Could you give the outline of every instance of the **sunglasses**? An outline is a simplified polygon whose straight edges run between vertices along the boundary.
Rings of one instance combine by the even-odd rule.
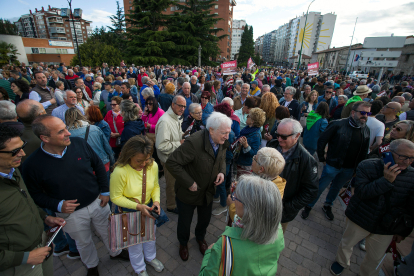
[[[0,153],[11,153],[13,158],[15,156],[23,149],[24,149],[25,145],[26,147],[27,142],[23,142],[25,143],[20,147],[10,151],[0,151]]]
[[[153,105],[153,103],[151,102],[147,103],[146,102],[146,106]]]
[[[325,93],[330,94],[334,93],[330,91],[325,91]]]
[[[287,138],[296,134],[297,133],[293,133],[289,135],[281,135],[277,133],[275,133],[276,139],[280,138],[279,137],[283,140],[287,140]]]
[[[372,114],[372,112],[358,111],[355,112],[359,112],[361,115],[365,116],[363,115],[371,116]]]
[[[200,97],[203,99],[209,99],[206,97]]]

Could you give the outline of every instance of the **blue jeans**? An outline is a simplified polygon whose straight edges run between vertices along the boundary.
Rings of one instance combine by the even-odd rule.
[[[55,246],[55,251],[59,251],[63,249],[68,245],[69,245],[69,250],[74,253],[78,252],[75,241],[66,233],[62,230],[61,229],[54,239],[53,242]],[[52,216],[56,216],[56,214],[52,211],[48,209],[44,208],[43,209],[48,215]],[[47,231],[51,228],[45,224],[44,230]]]
[[[226,186],[226,178],[230,171],[230,165],[232,164],[226,164],[226,175],[224,178],[224,180],[220,185],[216,186],[216,193],[214,197],[216,198],[220,197],[220,205],[225,208],[227,199]]]
[[[337,169],[327,164],[326,164],[323,170],[321,177],[319,181],[319,189],[317,198],[313,202],[308,205],[308,207],[313,208],[320,196],[330,183],[332,183],[331,185],[324,204],[326,206],[332,206],[334,201],[338,195],[342,187],[352,178],[354,169],[350,168],[345,168]]]

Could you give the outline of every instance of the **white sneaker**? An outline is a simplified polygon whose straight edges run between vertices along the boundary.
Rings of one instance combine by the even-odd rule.
[[[146,270],[145,270],[140,273],[136,275],[140,276],[149,276],[149,275],[146,271]]]
[[[364,238],[361,242],[360,240],[359,246],[362,251],[366,251],[365,243],[365,239]]]
[[[212,212],[213,215],[217,215],[216,216],[221,214],[227,211],[227,206],[223,207],[220,206],[220,207],[215,208]]]
[[[213,197],[213,203],[220,203],[220,197],[216,199],[216,198]]]
[[[164,268],[164,266],[159,260],[155,259],[154,259],[150,262],[145,261],[146,263],[150,265],[158,272],[162,272]]]

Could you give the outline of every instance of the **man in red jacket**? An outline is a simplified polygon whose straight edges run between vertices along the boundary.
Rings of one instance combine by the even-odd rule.
[[[142,77],[147,76],[148,78],[148,76],[145,72],[145,67],[142,67],[140,70],[140,72],[137,77],[138,85],[141,88],[143,85],[142,80],[141,82]]]

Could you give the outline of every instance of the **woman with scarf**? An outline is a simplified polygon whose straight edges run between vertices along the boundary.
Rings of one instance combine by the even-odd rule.
[[[205,91],[201,93],[201,99],[202,117],[202,122],[205,127],[207,120],[207,119],[214,110],[214,108],[212,104],[210,102],[211,95],[210,92],[206,91]]]
[[[320,136],[325,130],[328,125],[327,119],[329,114],[329,105],[325,102],[321,102],[316,109],[316,111],[313,110],[308,114],[306,122],[306,126],[304,129],[303,143],[305,147],[312,156],[317,148],[317,143]]]
[[[258,151],[260,149],[262,137],[260,129],[263,125],[266,119],[266,113],[259,108],[252,108],[249,112],[246,122],[246,127],[242,129],[238,138],[241,145],[240,153],[236,161],[237,167],[237,176],[244,174],[251,171],[252,161],[253,157]]]
[[[334,108],[332,110],[330,114],[330,120],[336,120],[341,119],[341,114],[343,109],[345,105],[348,100],[348,97],[345,95],[338,95],[338,105]]]
[[[196,132],[205,128],[202,123],[202,114],[203,114],[201,105],[197,103],[191,103],[189,107],[189,115],[183,121],[181,126],[182,130],[185,134],[186,135],[190,135]],[[191,129],[186,133],[190,126],[191,125],[192,125]]]

